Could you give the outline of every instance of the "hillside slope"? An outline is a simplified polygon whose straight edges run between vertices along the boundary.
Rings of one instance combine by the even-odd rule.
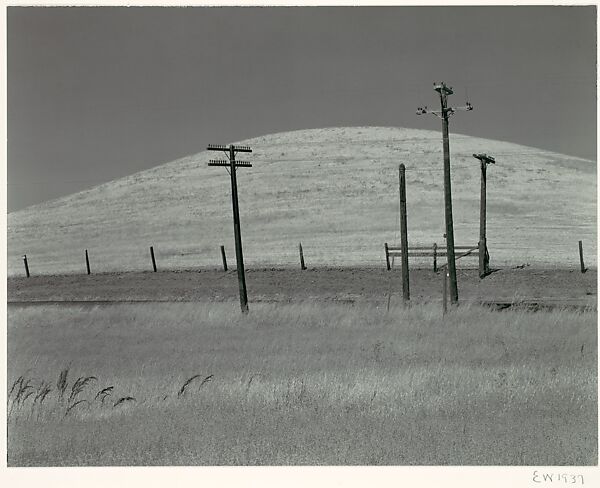
[[[444,244],[442,146],[440,132],[399,128],[357,127],[304,130],[269,135],[238,142],[252,146],[254,153],[242,156],[254,165],[237,171],[246,267],[297,265],[297,244],[302,241],[308,265],[383,265],[383,242],[399,242],[398,199],[398,164],[406,164],[409,242],[413,244]],[[8,214],[8,275],[23,274],[22,254],[28,255],[32,274],[85,272],[84,249],[89,249],[92,272],[151,269],[148,246],[154,245],[159,269],[169,269],[220,266],[219,244],[225,245],[230,265],[235,264],[229,178],[224,168],[207,167],[207,162],[220,153],[201,152],[85,191]],[[495,157],[498,164],[487,167],[488,241],[492,265],[578,266],[577,241],[583,239],[586,265],[596,266],[596,162],[513,144],[451,134],[452,182],[456,244],[478,243],[480,169],[472,154],[484,152]]]

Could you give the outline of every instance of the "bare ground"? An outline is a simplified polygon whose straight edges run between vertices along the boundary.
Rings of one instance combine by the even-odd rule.
[[[85,275],[56,275],[24,277],[12,277],[8,279],[8,302],[55,301],[219,301],[236,299],[238,295],[237,272],[212,269],[202,269],[191,271],[173,271],[109,273]],[[296,268],[248,269],[246,275],[249,301],[290,302],[309,300],[357,301],[384,302],[402,297],[400,269],[388,271],[380,268],[314,268],[302,271]],[[582,306],[597,307],[597,270],[589,270],[583,274],[577,269],[543,269],[527,267],[499,269],[481,280],[476,269],[458,269],[459,299],[464,302],[509,303],[533,303],[556,306]],[[442,289],[442,275],[426,269],[415,269],[410,272],[411,301],[420,302],[440,300]]]

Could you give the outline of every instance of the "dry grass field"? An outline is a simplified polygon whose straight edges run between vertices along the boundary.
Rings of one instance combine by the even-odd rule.
[[[249,315],[241,315],[236,301],[189,303],[122,304],[98,306],[64,306],[8,307],[8,466],[91,465],[597,465],[597,314],[594,310],[539,312],[516,310],[497,312],[481,307],[463,305],[442,318],[439,304],[385,307],[366,303],[350,305],[309,301],[287,304],[252,304]]]

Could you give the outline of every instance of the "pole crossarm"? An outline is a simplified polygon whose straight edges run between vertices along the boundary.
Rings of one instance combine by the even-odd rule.
[[[449,107],[447,110],[447,116],[450,117],[454,115],[458,111],[469,111],[473,110],[473,106],[468,102],[467,101],[465,106],[455,107]]]
[[[208,164],[208,166],[223,166],[230,167],[232,163],[228,160],[210,160]],[[237,167],[252,167],[252,163],[245,161],[239,161],[235,160],[234,165]]]
[[[495,158],[491,157],[484,153],[479,153],[481,154],[473,154],[473,157],[480,160],[482,163],[491,164],[495,164]]]
[[[220,145],[210,144],[207,146],[207,150],[220,151],[227,151],[229,150],[229,146],[224,145]]]
[[[423,107],[418,107],[416,113],[418,115],[422,115],[429,114],[434,115],[443,119],[444,113],[449,117],[453,116],[457,111],[469,111],[473,110],[473,106],[467,101],[465,106],[455,107],[450,107],[442,111],[428,110],[427,106]]]
[[[434,90],[441,94],[447,95],[451,95],[454,93],[452,87],[447,86],[444,82],[435,82],[433,83],[434,87]]]
[[[233,145],[232,147],[234,151],[239,152],[246,152],[251,153],[252,151],[252,149],[248,146],[239,146]]]
[[[248,153],[252,152],[252,149],[248,146],[227,145],[217,144],[210,144],[207,146],[207,150],[218,151],[229,151],[232,149],[236,152],[248,152]]]
[[[441,111],[429,110],[427,106],[423,106],[425,107],[418,107],[416,113],[418,115],[422,115],[429,114],[434,115],[438,117],[443,117],[443,113]]]

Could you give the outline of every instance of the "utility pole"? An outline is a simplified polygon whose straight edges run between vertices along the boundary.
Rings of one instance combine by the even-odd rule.
[[[479,276],[482,278],[489,274],[489,256],[487,248],[486,233],[486,172],[487,164],[495,164],[495,159],[485,154],[473,154],[473,157],[480,161],[481,171],[481,185],[480,208],[480,222],[479,255]]]
[[[399,182],[400,204],[401,232],[401,246],[402,268],[402,280],[403,300],[406,301],[410,300],[409,275],[408,245],[407,228],[406,197],[406,188],[405,165],[400,163],[399,168]]]
[[[425,107],[418,107],[416,114],[420,115],[430,113],[439,117],[442,119],[443,150],[444,160],[444,192],[446,233],[448,268],[450,283],[449,291],[451,303],[458,304],[458,293],[456,273],[453,225],[451,191],[451,182],[450,161],[449,140],[448,119],[459,110],[469,111],[473,109],[472,105],[468,101],[464,107],[448,107],[447,101],[447,97],[453,94],[452,88],[447,86],[443,81],[439,83],[434,83],[434,90],[438,92],[440,97],[441,111],[430,111]]]
[[[235,157],[238,152],[252,152],[251,148],[247,146],[221,145],[210,145],[206,148],[211,151],[222,151],[228,158],[228,160],[210,160],[207,166],[224,166],[230,174],[231,180],[234,229],[235,246],[240,302],[242,313],[248,313],[248,303],[245,278],[240,224],[236,172],[236,167],[252,167],[251,163],[242,161],[236,161]]]

